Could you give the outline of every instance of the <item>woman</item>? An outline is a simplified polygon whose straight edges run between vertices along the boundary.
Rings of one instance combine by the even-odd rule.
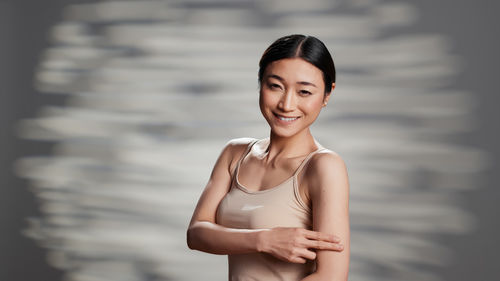
[[[349,214],[348,208],[349,186],[346,168],[343,160],[338,154],[325,148],[312,136],[309,128],[326,105],[335,86],[335,68],[330,54],[324,44],[315,37],[295,34],[280,38],[267,48],[259,62],[260,109],[270,128],[270,137],[264,139],[240,138],[229,141],[217,159],[209,180],[196,207],[187,232],[187,241],[189,248],[211,253],[228,255],[230,280],[284,280],[288,281],[347,280],[348,275],[350,248]]]

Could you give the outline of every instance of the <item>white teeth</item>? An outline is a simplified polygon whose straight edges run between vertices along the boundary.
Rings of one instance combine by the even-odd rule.
[[[278,118],[284,121],[292,121],[298,118],[298,117],[293,118],[289,118],[278,116]]]

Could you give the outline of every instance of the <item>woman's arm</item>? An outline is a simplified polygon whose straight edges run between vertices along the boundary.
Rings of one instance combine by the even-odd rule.
[[[252,139],[244,138],[232,140],[228,142],[220,154],[215,164],[207,184],[198,202],[193,214],[187,233],[187,243],[189,248],[215,254],[230,254],[252,252],[257,251],[257,234],[263,230],[232,229],[220,226],[215,223],[216,219],[215,217],[217,208],[220,202],[228,191],[231,183],[231,167],[233,163],[233,154],[241,154]]]
[[[340,252],[319,250],[317,252],[317,267],[316,272],[301,281],[323,280],[334,281],[347,281],[348,277],[350,253],[350,235],[349,212],[349,185],[347,171],[345,164],[341,157],[334,153],[319,153],[307,170],[310,174],[309,195],[312,203],[313,215],[313,230],[338,235],[343,242],[344,250]]]
[[[340,251],[338,237],[301,229],[293,228],[251,229],[238,229],[224,227],[215,223],[216,210],[220,202],[229,190],[231,182],[231,171],[236,162],[243,154],[251,139],[242,138],[230,141],[219,155],[208,182],[199,200],[192,217],[187,233],[187,243],[189,248],[215,254],[233,254],[255,252],[266,252],[284,260],[299,263],[305,262],[304,258],[314,259],[317,254],[307,249],[312,248]]]

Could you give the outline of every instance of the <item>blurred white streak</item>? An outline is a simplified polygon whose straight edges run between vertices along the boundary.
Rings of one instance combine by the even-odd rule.
[[[70,5],[66,8],[64,13],[66,18],[70,20],[94,22],[111,21],[125,21],[138,20],[142,21],[161,20],[167,19],[171,16],[175,16],[179,10],[171,11],[173,9],[169,6],[168,1],[149,0],[133,1],[103,1],[95,3],[81,4],[76,4]]]
[[[258,109],[257,68],[261,53],[275,39],[289,33],[306,33],[321,38],[333,54],[338,72],[337,86],[330,103],[312,127],[313,134],[323,145],[338,152],[347,162],[351,185],[352,254],[350,275],[352,280],[440,280],[432,271],[433,266],[446,266],[453,258],[453,250],[441,246],[434,236],[459,235],[475,228],[475,219],[461,207],[460,191],[477,188],[481,172],[489,165],[489,159],[481,150],[452,141],[454,137],[471,131],[476,124],[473,114],[477,104],[474,96],[452,86],[461,66],[459,58],[450,54],[450,42],[438,34],[403,34],[400,30],[418,20],[418,12],[408,4],[369,0],[341,1],[105,1],[67,6],[64,20],[55,26],[50,34],[54,44],[43,53],[34,82],[40,91],[69,95],[66,106],[44,106],[37,118],[22,120],[17,128],[19,137],[56,142],[53,154],[19,159],[15,166],[17,173],[32,182],[32,190],[40,201],[42,217],[28,219],[29,226],[24,232],[48,250],[48,262],[68,273],[68,280],[223,280],[226,276],[226,258],[187,250],[185,232],[192,211],[221,148],[232,137],[267,137],[268,128]]]
[[[417,18],[417,13],[416,9],[410,6],[405,3],[379,3],[374,9],[374,13],[373,17],[378,21],[380,25],[387,27],[407,25],[416,22]]]
[[[276,0],[270,1],[260,0],[256,1],[258,5],[260,10],[267,14],[282,14],[286,13],[297,12],[302,15],[311,12],[320,12],[326,10],[330,10],[336,7],[342,0],[311,0],[307,1],[295,0]]]

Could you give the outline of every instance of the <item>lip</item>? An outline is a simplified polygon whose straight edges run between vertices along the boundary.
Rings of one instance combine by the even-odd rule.
[[[286,116],[278,114],[274,112],[272,113],[276,116],[287,118],[297,118],[300,116]]]
[[[287,125],[292,123],[296,121],[301,117],[299,116],[286,116],[280,115],[274,112],[273,113],[274,117],[275,115],[275,120],[280,124]],[[291,118],[296,118],[296,119],[289,121],[282,120],[278,117]]]

